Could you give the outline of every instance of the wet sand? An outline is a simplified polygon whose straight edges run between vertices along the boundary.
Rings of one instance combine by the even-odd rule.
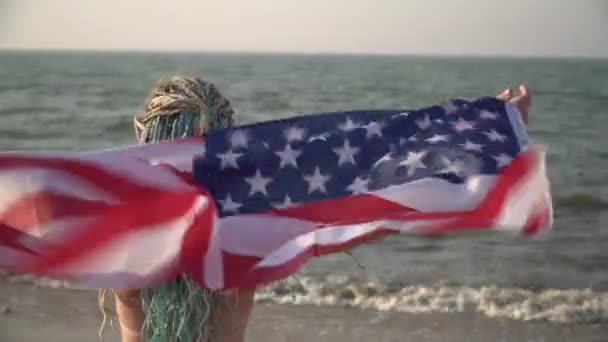
[[[449,313],[415,314],[391,313],[335,307],[300,306],[269,304],[257,304],[247,335],[247,341],[373,341],[426,342],[495,342],[533,342],[608,342],[608,324],[563,325],[551,323],[517,321],[505,319],[491,319],[472,313]],[[88,290],[40,288],[28,283],[15,283],[0,279],[0,342],[78,342],[99,341],[98,332],[101,320],[101,315],[97,305],[97,292]],[[116,329],[108,327],[105,334],[105,342],[119,341]]]

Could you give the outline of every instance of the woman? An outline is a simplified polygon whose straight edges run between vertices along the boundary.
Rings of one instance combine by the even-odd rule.
[[[253,306],[254,291],[242,289],[225,296],[212,295],[199,287],[185,275],[177,280],[154,289],[114,289],[123,342],[145,341],[150,342],[163,341],[218,341],[235,342],[244,340],[245,331]],[[135,130],[140,143],[155,143],[180,137],[205,135],[210,129],[228,127],[234,124],[233,111],[229,103],[212,84],[196,78],[174,77],[160,83],[153,91],[145,106],[145,111],[134,118]],[[497,96],[502,100],[512,102],[519,110],[527,123],[530,104],[530,96],[526,87],[522,85],[519,89],[519,94],[514,96],[509,88]]]
[[[240,290],[224,295],[213,294],[201,288],[185,275],[173,282],[151,289],[113,289],[123,342],[213,341],[232,342],[244,341],[245,330],[253,305],[254,290]],[[234,124],[234,113],[228,100],[224,98],[214,85],[198,78],[184,77],[173,77],[163,81],[154,89],[145,104],[143,113],[135,115],[134,124],[138,142],[143,143],[156,143],[166,140],[190,136],[204,136],[210,129],[230,127]]]

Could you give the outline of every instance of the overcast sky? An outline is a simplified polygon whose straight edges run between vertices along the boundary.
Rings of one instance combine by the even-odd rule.
[[[39,49],[148,50],[159,50],[339,53],[441,54],[580,56],[608,57],[608,0],[216,0],[0,0],[0,48]]]

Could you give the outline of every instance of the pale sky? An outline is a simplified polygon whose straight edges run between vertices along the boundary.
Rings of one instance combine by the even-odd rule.
[[[171,50],[245,52],[355,53],[560,56],[608,57],[608,0],[216,0],[0,0],[0,49]]]

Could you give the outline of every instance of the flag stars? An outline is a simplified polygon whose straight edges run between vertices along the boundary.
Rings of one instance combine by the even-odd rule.
[[[362,194],[368,192],[368,188],[369,180],[364,179],[360,177],[356,177],[352,184],[347,187],[347,191],[348,189],[353,195]]]
[[[238,211],[243,205],[238,202],[233,201],[229,193],[226,197],[224,200],[220,200],[220,203],[223,211],[228,212],[237,213]]]
[[[304,129],[295,126],[291,126],[285,133],[285,136],[288,142],[302,141],[304,138],[305,133]]]
[[[409,176],[413,175],[417,169],[422,169],[427,167],[422,160],[426,154],[426,152],[422,151],[420,152],[408,152],[407,158],[403,161],[399,163],[399,166],[406,166],[408,171],[407,171]]]
[[[284,199],[282,203],[274,203],[273,206],[280,209],[292,207],[297,205],[298,203],[292,201],[288,194],[286,194]]]
[[[482,152],[483,145],[472,142],[471,141],[467,139],[464,144],[461,144],[461,145],[465,150],[472,151]]]
[[[244,131],[240,130],[236,130],[230,137],[230,143],[233,149],[240,148],[238,147],[246,148],[248,144],[248,140],[247,136]]]
[[[223,170],[227,168],[233,168],[238,169],[239,167],[238,166],[237,159],[242,156],[242,153],[235,153],[231,150],[229,150],[229,151],[223,154],[219,154],[216,156],[220,159],[221,165],[220,163],[220,168]]]
[[[252,177],[245,178],[245,181],[249,184],[251,188],[249,194],[251,196],[257,193],[260,193],[265,196],[269,196],[266,188],[271,181],[272,183],[272,178],[268,177],[263,177],[259,169],[256,170],[256,174]]]
[[[308,183],[308,193],[310,194],[316,191],[323,193],[327,193],[326,184],[331,178],[329,175],[325,175],[321,174],[319,167],[316,167],[314,172],[312,175],[304,176],[304,180]]]
[[[505,142],[507,138],[506,136],[499,133],[495,130],[493,129],[488,132],[484,132],[483,134],[485,134],[490,141],[497,142]]]
[[[382,126],[378,123],[374,121],[371,121],[371,122],[364,126],[363,127],[366,131],[366,139],[370,139],[375,136],[382,137]]]
[[[296,161],[302,152],[297,150],[292,149],[290,145],[288,144],[287,144],[284,149],[283,151],[275,152],[276,155],[280,158],[280,162],[279,169],[282,169],[283,167],[290,166],[297,168],[298,166]]]
[[[342,166],[343,164],[350,163],[354,165],[356,164],[354,156],[360,151],[360,148],[352,147],[350,145],[348,140],[347,139],[344,143],[343,147],[333,149],[334,153],[338,155],[339,160],[338,161],[338,166]]]

